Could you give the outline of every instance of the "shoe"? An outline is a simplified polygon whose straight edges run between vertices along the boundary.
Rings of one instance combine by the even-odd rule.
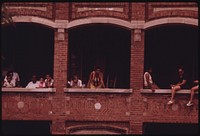
[[[187,107],[188,105],[188,107],[193,105],[193,104],[190,100],[186,105]]]
[[[170,100],[167,104],[169,105],[174,103],[174,100]]]

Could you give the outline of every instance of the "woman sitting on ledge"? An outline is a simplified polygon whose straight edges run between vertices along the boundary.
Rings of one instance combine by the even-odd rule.
[[[105,86],[103,80],[103,74],[100,70],[100,68],[96,67],[98,68],[94,69],[96,70],[91,72],[87,86],[87,87],[92,88],[105,88]]]

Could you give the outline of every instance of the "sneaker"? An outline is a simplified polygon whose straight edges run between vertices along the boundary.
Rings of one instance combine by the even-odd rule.
[[[185,105],[188,106],[192,106],[194,104],[190,101]]]
[[[174,103],[174,100],[170,100],[167,104],[169,105]]]

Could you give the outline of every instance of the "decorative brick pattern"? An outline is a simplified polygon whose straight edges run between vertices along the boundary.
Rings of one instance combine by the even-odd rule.
[[[52,111],[52,102],[49,98],[53,96],[55,94],[51,93],[4,93],[2,96],[2,118],[5,120],[22,120],[20,119],[27,120],[33,120],[31,119],[38,120],[51,120],[51,116],[48,111]]]
[[[157,19],[165,17],[186,17],[198,19],[198,8],[197,3],[193,2],[178,2],[180,3],[174,2],[162,2],[158,3],[146,3],[147,7],[146,21],[153,20],[153,19]],[[163,8],[163,10],[155,12],[155,10],[158,8]]]
[[[129,116],[127,116],[127,112],[130,112],[130,103],[127,99],[131,96],[128,94],[96,94],[92,93],[84,94],[75,94],[71,93],[66,95],[66,104],[65,109],[69,111],[70,111],[69,119],[74,120],[89,120],[104,121],[102,120],[109,121],[117,121],[115,120],[122,121],[129,121]],[[70,101],[69,99],[68,97],[70,97]]]
[[[28,15],[31,16],[35,16],[51,19],[53,19],[53,3],[49,2],[38,2],[40,3],[34,2],[36,3],[32,2],[9,2],[11,3],[7,3],[4,5],[8,6],[8,12],[13,16],[20,16],[24,15],[24,16]]]
[[[92,17],[113,17],[122,19],[126,20],[130,20],[130,17],[131,13],[129,7],[130,3],[125,3],[119,2],[121,3],[104,2],[92,2],[90,3],[84,2],[80,3],[71,3],[71,7],[72,13],[70,17],[70,20],[79,19],[79,18]],[[79,8],[87,9],[92,8],[92,10],[88,10],[82,11],[79,12]],[[120,10],[116,11],[111,8],[117,8]]]

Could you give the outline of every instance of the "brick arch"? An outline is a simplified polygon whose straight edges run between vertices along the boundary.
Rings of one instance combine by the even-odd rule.
[[[93,131],[91,130],[96,131],[94,130],[99,131],[97,130],[104,132],[104,133],[107,132],[115,134],[128,134],[128,130],[127,128],[117,127],[119,126],[107,125],[75,125],[77,126],[72,126],[67,128],[66,131],[67,134],[74,134],[81,131],[83,132],[86,131]]]
[[[128,29],[132,29],[133,26],[132,25],[130,22],[120,19],[107,17],[89,17],[91,18],[86,18],[74,20],[68,23],[68,24],[67,28],[71,28],[77,26],[85,24],[99,23],[114,24],[120,26],[121,26]]]
[[[44,25],[52,28],[56,28],[56,23],[55,23],[52,21],[48,19],[35,16],[13,16],[12,18],[14,22],[23,22],[32,23],[36,23]]]
[[[164,24],[175,24],[173,23],[186,24],[196,26],[198,26],[198,19],[191,18],[175,17],[168,17],[169,18],[154,19],[156,20],[149,21],[144,24],[144,29],[146,29],[156,26]]]

